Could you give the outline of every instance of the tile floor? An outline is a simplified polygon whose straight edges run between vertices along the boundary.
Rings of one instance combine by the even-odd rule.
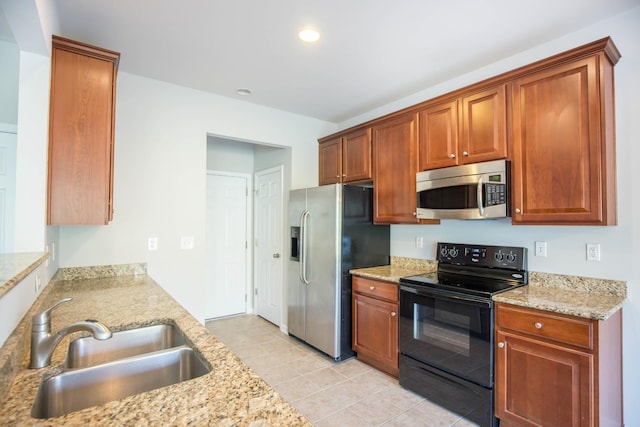
[[[467,427],[476,425],[399,386],[398,381],[354,359],[335,363],[328,357],[299,341],[284,334],[274,325],[255,315],[242,315],[206,321],[206,327],[212,333],[317,427],[339,426],[343,427],[398,426],[425,427],[438,426]]]

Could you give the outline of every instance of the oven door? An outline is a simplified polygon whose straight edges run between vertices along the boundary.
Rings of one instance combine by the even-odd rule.
[[[492,301],[488,299],[434,289],[418,285],[404,284],[401,281],[400,292],[399,348],[400,353],[411,358],[488,388],[493,388],[493,365],[492,360],[493,328]]]

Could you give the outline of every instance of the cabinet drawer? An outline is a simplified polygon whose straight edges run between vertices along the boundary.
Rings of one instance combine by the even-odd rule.
[[[501,304],[496,304],[496,327],[520,332],[539,337],[587,349],[593,349],[594,343],[594,330],[592,320],[563,315],[527,308]]]
[[[353,292],[355,292],[376,298],[385,299],[394,302],[398,302],[398,287],[396,284],[375,280],[365,278],[357,276],[353,276],[352,285]]]

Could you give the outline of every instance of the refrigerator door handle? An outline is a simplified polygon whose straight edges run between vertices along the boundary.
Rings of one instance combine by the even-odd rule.
[[[306,275],[307,269],[306,265],[307,261],[306,251],[307,229],[307,221],[310,214],[309,210],[304,210],[301,215],[300,220],[300,262],[299,264],[300,268],[299,273],[300,279],[308,286],[310,282]]]

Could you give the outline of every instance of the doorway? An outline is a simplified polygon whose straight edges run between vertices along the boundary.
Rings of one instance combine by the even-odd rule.
[[[284,266],[283,239],[283,211],[284,207],[283,190],[283,173],[282,166],[261,171],[256,173],[255,178],[256,191],[255,208],[255,264],[254,295],[257,314],[272,323],[280,327],[282,323],[282,314],[284,297],[283,288],[283,270]]]
[[[249,195],[252,194],[251,175],[240,173],[207,171],[206,226],[206,268],[207,294],[205,306],[206,318],[213,318],[246,313],[251,273],[251,265],[249,253],[249,246],[251,227],[250,215],[251,207]]]

